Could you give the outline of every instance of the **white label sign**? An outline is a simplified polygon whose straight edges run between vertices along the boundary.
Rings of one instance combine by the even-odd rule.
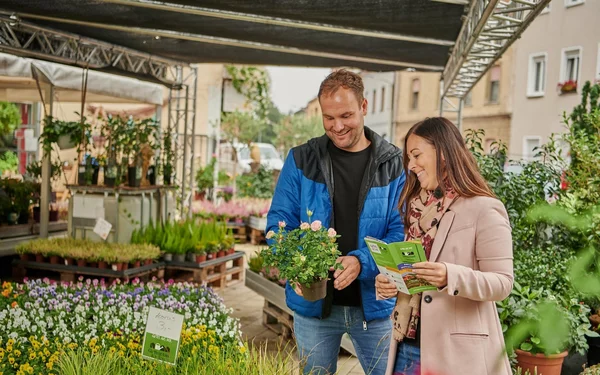
[[[94,228],[94,233],[98,234],[103,240],[107,239],[109,234],[112,227],[112,226],[109,222],[102,218],[98,218],[96,222],[96,224]]]
[[[180,342],[181,333],[184,319],[183,315],[178,314],[152,307],[150,307],[142,349],[142,358],[157,360],[175,365]]]

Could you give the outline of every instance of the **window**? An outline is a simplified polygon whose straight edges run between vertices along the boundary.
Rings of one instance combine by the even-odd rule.
[[[550,12],[551,6],[550,2],[548,5],[546,5],[540,14],[545,14],[549,12]]]
[[[528,85],[527,92],[527,96],[532,97],[538,97],[543,96],[545,91],[546,77],[546,66],[547,54],[545,53],[531,54],[529,60]]]
[[[586,1],[584,0],[565,0],[565,5],[567,8],[570,7],[583,4]]]
[[[490,69],[490,78],[488,88],[488,103],[499,103],[500,85],[501,70],[500,66],[496,65]]]
[[[464,106],[470,107],[471,105],[472,107],[472,91],[468,91],[470,92],[464,97]]]
[[[372,113],[375,113],[376,103],[376,90],[373,90],[373,100],[372,109]]]
[[[411,109],[415,110],[418,109],[418,103],[420,88],[420,79],[417,78],[412,80],[411,93],[412,93],[411,97],[411,101],[410,106],[411,104]]]
[[[541,137],[537,136],[528,136],[530,137],[525,137],[523,143],[523,159],[528,160],[534,160],[535,156],[537,152],[537,148],[540,147],[541,141]]]
[[[381,90],[381,103],[380,112],[383,112],[385,109],[385,87],[382,87]]]
[[[582,51],[582,47],[570,47],[572,48],[563,49],[562,52],[561,75],[560,79],[560,83],[563,83],[567,81],[578,81],[579,79],[580,67]]]

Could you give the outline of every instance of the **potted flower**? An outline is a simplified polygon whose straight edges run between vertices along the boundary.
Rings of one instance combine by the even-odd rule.
[[[327,282],[331,268],[338,269],[343,266],[335,261],[341,255],[336,242],[338,236],[333,228],[325,228],[319,220],[311,222],[312,212],[307,209],[308,222],[302,222],[299,227],[290,231],[286,230],[286,222],[280,222],[277,233],[269,231],[265,237],[271,242],[269,248],[261,250],[261,255],[267,268],[276,267],[279,271],[279,278],[285,279],[291,283],[297,283],[302,290],[304,298],[310,301],[315,301],[325,298],[327,289]]]
[[[197,263],[201,263],[205,261],[206,261],[207,257],[205,248],[203,247],[204,245],[200,243],[196,244],[196,245],[194,249],[195,261]]]
[[[561,93],[572,93],[576,92],[577,88],[577,81],[571,80],[567,80],[567,81],[560,83],[558,83],[557,87],[558,87]]]

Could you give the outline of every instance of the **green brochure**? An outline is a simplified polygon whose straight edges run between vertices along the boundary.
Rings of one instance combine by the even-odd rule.
[[[399,291],[406,294],[414,294],[430,290],[436,290],[437,288],[426,281],[417,277],[413,271],[412,266],[415,263],[427,261],[424,250],[420,241],[406,241],[387,244],[377,239],[370,237],[365,237],[365,241],[376,264],[381,274],[387,276],[391,281],[395,283]]]
[[[146,329],[142,346],[142,357],[146,359],[156,360],[175,365],[180,342],[180,338],[184,319],[183,315],[174,313],[156,308],[150,306]]]

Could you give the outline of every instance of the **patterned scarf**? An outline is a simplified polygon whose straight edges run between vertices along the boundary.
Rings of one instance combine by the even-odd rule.
[[[409,210],[409,218],[410,226],[407,232],[406,240],[413,240],[420,239],[426,254],[427,259],[429,260],[434,240],[442,217],[457,197],[456,192],[447,184],[446,194],[444,195],[439,188],[433,191],[421,190],[420,195],[414,198],[410,203]],[[398,293],[397,301],[392,315],[393,323],[393,336],[396,341],[402,341],[404,337],[415,338],[420,315],[421,293],[413,295],[409,295],[402,293]]]

